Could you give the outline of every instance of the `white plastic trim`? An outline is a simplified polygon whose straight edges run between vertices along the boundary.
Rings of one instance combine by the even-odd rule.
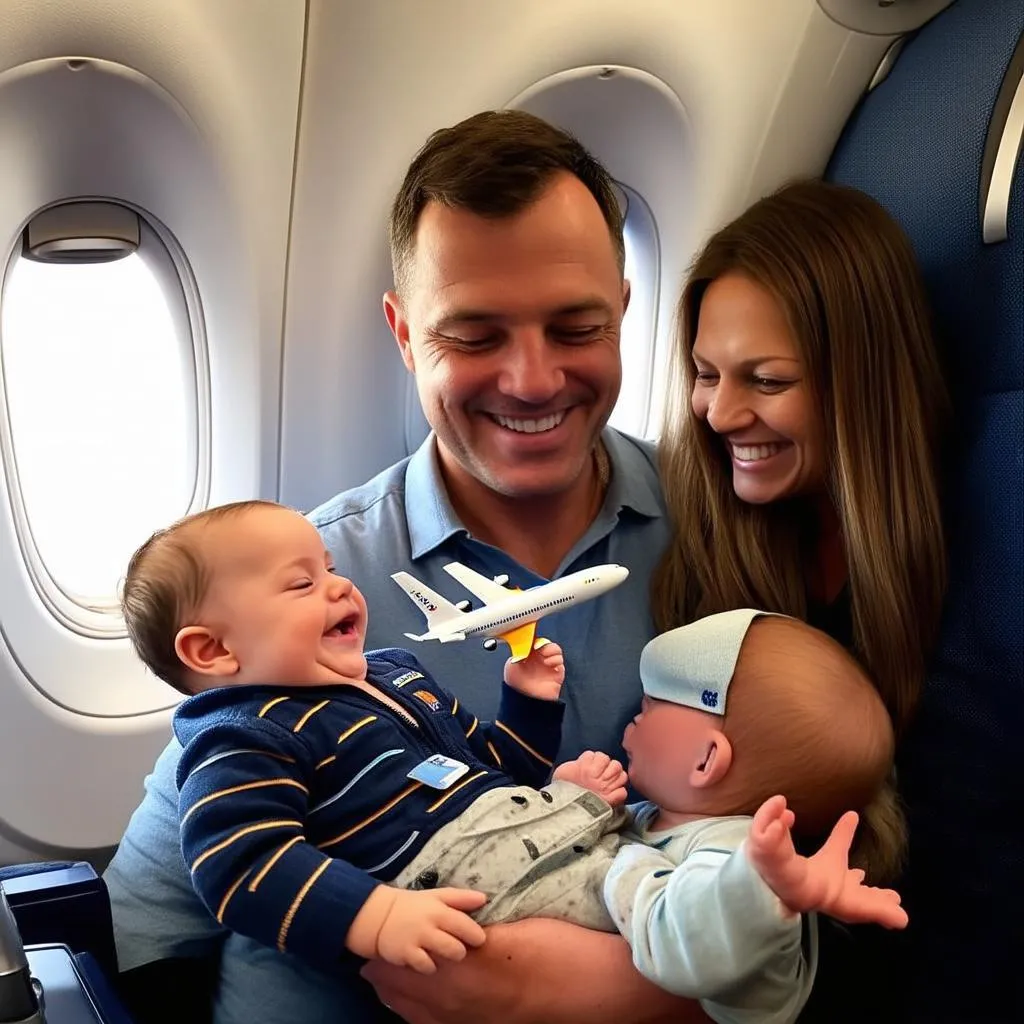
[[[901,34],[918,29],[951,4],[954,0],[816,0],[822,10],[839,25],[860,33],[885,36]]]
[[[993,112],[982,165],[980,191],[980,212],[983,240],[987,244],[1005,241],[1008,236],[1008,222],[1010,195],[1019,158],[1024,142],[1024,37],[1022,37],[1011,60]]]

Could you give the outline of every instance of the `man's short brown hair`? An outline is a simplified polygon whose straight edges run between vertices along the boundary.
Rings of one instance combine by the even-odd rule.
[[[209,571],[198,542],[198,527],[215,523],[261,507],[280,508],[276,503],[259,500],[249,500],[217,506],[184,518],[164,529],[157,531],[132,555],[122,589],[121,606],[129,637],[138,656],[152,672],[180,692],[189,694],[186,683],[186,669],[175,651],[176,634],[198,610],[206,595],[210,582]]]
[[[593,195],[607,223],[620,268],[624,267],[623,217],[613,180],[604,167],[570,134],[527,112],[512,110],[481,112],[450,127],[434,132],[414,158],[392,206],[389,233],[395,285],[399,292],[405,284],[419,219],[424,207],[432,201],[454,208],[465,209],[482,217],[497,218],[510,217],[535,202],[554,176],[563,171],[575,175]]]

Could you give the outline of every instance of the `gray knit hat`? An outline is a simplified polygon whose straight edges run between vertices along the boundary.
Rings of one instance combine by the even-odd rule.
[[[753,620],[761,616],[776,614],[752,609],[738,609],[709,616],[657,636],[644,647],[640,659],[640,676],[644,692],[648,696],[724,716],[728,690],[744,638]]]

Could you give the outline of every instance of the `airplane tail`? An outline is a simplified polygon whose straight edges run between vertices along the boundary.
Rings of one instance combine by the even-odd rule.
[[[392,578],[426,617],[428,629],[427,633],[420,636],[404,634],[413,640],[428,639],[435,629],[461,617],[463,613],[446,599],[406,572],[401,571],[392,574]]]

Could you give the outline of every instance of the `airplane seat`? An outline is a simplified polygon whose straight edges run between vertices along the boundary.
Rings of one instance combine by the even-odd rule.
[[[23,864],[0,868],[0,890],[4,898],[4,913],[9,909],[25,951],[24,967],[38,986],[36,997],[40,1004],[25,1023],[44,1019],[51,1024],[134,1024],[112,984],[117,972],[110,907],[105,884],[89,863],[65,861]],[[5,979],[13,982],[20,973],[10,942],[10,933],[4,936]],[[3,990],[6,1002],[0,1012],[0,1019],[7,1021],[19,1002],[9,985]],[[14,1016],[21,1021],[26,1006]]]
[[[163,1024],[182,1021],[198,1024],[209,1021],[218,966],[217,958],[194,958],[160,961],[119,974],[109,898],[105,882],[87,862],[30,862],[0,868],[0,886],[6,898],[35,971],[37,958],[44,968],[56,969],[66,987],[71,974],[95,1006],[104,1024]],[[60,963],[60,951],[64,946],[70,952],[73,966]]]
[[[77,953],[89,953],[111,978],[118,973],[110,907],[105,883],[87,862],[54,861],[22,864],[0,868],[0,885],[16,921],[23,943],[30,944],[61,942]]]
[[[908,41],[888,77],[866,96],[850,118],[825,175],[873,195],[902,223],[914,245],[924,273],[954,404],[953,437],[946,449],[944,489],[951,576],[939,644],[930,666],[919,713],[898,754],[898,778],[910,821],[910,856],[902,891],[911,917],[899,961],[903,1004],[893,1019],[931,1024],[1024,1021],[1020,957],[1024,944],[1024,779],[1017,753],[1024,730],[1024,236],[1024,169],[1018,166],[1024,106],[1024,4],[995,0],[958,0]]]

